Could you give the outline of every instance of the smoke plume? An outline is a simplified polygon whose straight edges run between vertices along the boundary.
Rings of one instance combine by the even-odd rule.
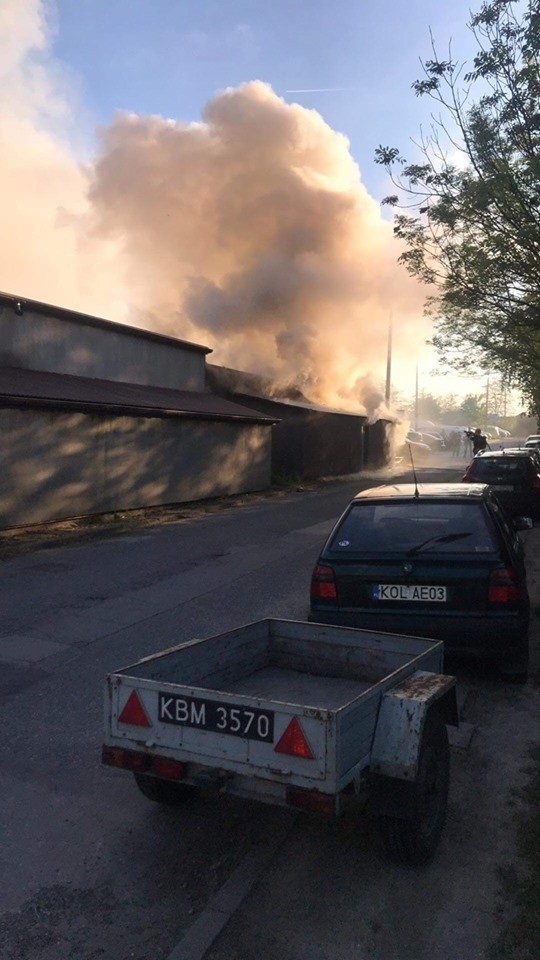
[[[408,355],[413,342],[426,336],[421,311],[424,293],[395,262],[398,252],[390,224],[381,217],[378,204],[367,194],[345,137],[331,129],[317,112],[284,101],[265,83],[254,81],[219,93],[208,103],[198,124],[120,113],[101,131],[97,156],[82,168],[68,146],[69,112],[65,97],[58,94],[59,73],[47,59],[47,29],[37,0],[4,0],[0,32],[11,34],[10,54],[0,69],[14,96],[0,108],[0,202],[9,231],[7,258],[2,250],[0,286],[7,290],[145,326],[212,346],[214,361],[297,384],[310,399],[352,409],[362,405],[372,415],[383,410],[383,397],[378,385],[385,368],[387,324],[393,314],[395,357]]]

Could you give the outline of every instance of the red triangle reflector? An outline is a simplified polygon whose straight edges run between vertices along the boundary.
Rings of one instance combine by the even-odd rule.
[[[307,759],[313,759],[313,754],[300,724],[297,718],[293,717],[278,742],[274,750],[279,753],[286,754]]]
[[[136,691],[134,689],[129,696],[118,718],[118,722],[133,725],[145,727],[150,727],[151,723]]]

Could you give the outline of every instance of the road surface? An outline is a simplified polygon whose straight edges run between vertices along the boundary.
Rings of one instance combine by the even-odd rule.
[[[363,484],[354,481],[307,493],[300,492],[161,527],[30,552],[4,562],[1,569],[2,621],[0,630],[2,757],[0,768],[0,822],[5,826],[0,858],[0,939],[6,960],[179,960],[186,943],[193,945],[195,924],[207,929],[218,897],[228,896],[222,931],[206,954],[207,960],[320,960],[474,960],[482,956],[500,921],[497,870],[514,856],[510,790],[523,781],[528,740],[540,737],[537,686],[519,688],[470,672],[459,675],[468,733],[453,753],[453,776],[449,823],[435,862],[427,868],[406,870],[389,865],[366,815],[333,825],[283,810],[210,795],[180,809],[163,809],[140,796],[128,774],[100,767],[103,675],[173,643],[218,632],[267,615],[305,619],[310,571],[324,536],[349,499]],[[245,897],[233,897],[259,855],[266,865],[254,882],[245,884]],[[422,471],[423,479],[451,479],[454,471]]]

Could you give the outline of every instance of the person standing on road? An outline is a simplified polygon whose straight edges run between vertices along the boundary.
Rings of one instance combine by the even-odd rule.
[[[487,448],[487,439],[485,435],[483,435],[480,428],[476,428],[472,435],[469,431],[468,435],[472,442],[473,456],[475,456],[479,453],[483,451]]]

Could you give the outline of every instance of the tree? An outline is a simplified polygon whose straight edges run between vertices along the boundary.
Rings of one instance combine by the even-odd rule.
[[[482,396],[470,394],[464,397],[458,410],[458,414],[462,423],[467,425],[476,427],[484,423],[485,417],[485,405]]]
[[[386,167],[400,193],[387,197],[384,202],[395,207],[407,202],[407,211],[396,213],[394,233],[407,246],[400,258],[410,273],[432,287],[426,306],[436,319],[434,342],[443,360],[461,371],[488,369],[500,372],[507,382],[520,388],[533,411],[540,413],[540,0],[531,0],[526,6],[513,0],[488,0],[469,23],[479,47],[470,69],[453,59],[451,47],[446,58],[439,57],[432,40],[433,58],[423,63],[423,77],[412,85],[417,95],[430,97],[438,107],[429,134],[420,136],[421,163],[408,163],[394,147],[378,147],[375,160]]]

